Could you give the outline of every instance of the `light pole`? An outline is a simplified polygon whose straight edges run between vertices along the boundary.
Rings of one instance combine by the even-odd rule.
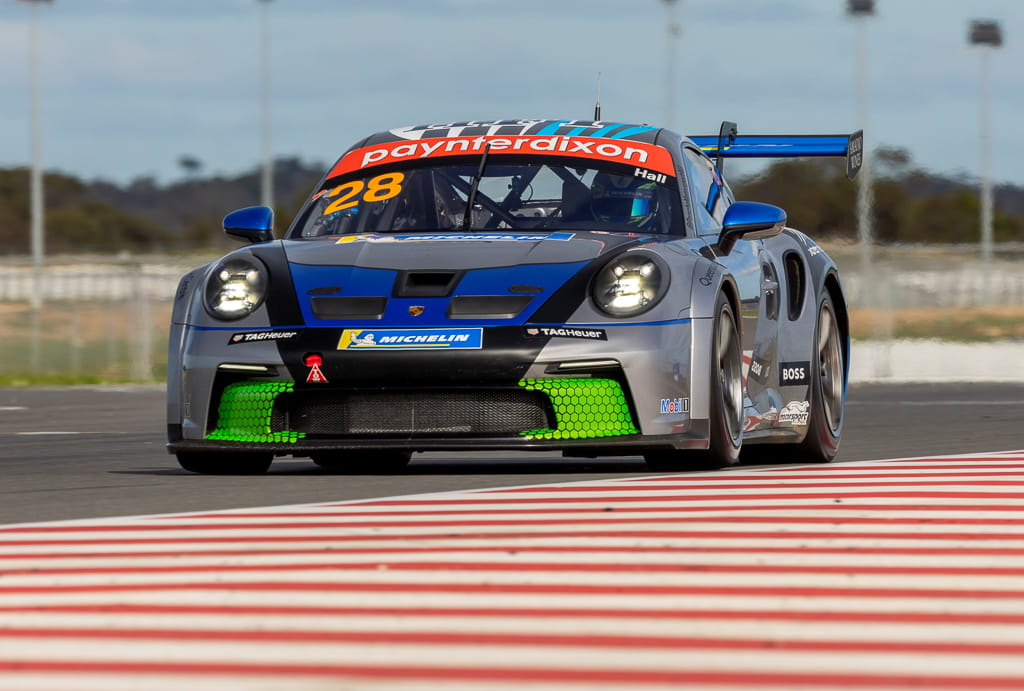
[[[262,166],[261,189],[261,205],[273,208],[273,165],[271,145],[270,82],[270,49],[269,16],[268,6],[271,0],[259,0],[261,7],[261,114]]]
[[[675,115],[675,99],[676,77],[675,69],[676,57],[676,44],[682,32],[680,23],[675,19],[675,6],[678,0],[662,0],[666,6],[667,47],[666,56],[666,83],[665,90],[666,104],[665,127],[672,128]]]
[[[52,0],[20,0],[29,4],[31,9],[29,33],[29,47],[31,106],[30,126],[31,156],[30,179],[30,243],[33,271],[33,286],[31,300],[32,312],[37,313],[44,299],[43,292],[42,270],[45,251],[44,220],[44,192],[41,159],[41,145],[39,67],[38,4],[52,2]]]
[[[857,98],[857,126],[865,132],[865,140],[868,140],[867,51],[867,37],[866,33],[867,21],[875,12],[874,0],[847,0],[847,14],[856,22],[857,30],[856,63]],[[872,213],[872,183],[869,148],[865,142],[862,165],[858,175],[857,198],[858,238],[860,252],[861,274],[866,281],[871,263],[871,249],[873,240]]]
[[[992,259],[993,251],[993,207],[991,173],[991,118],[990,55],[993,49],[1002,46],[1002,32],[998,22],[990,20],[975,20],[970,22],[968,34],[969,45],[980,46],[982,59],[980,84],[981,90],[980,134],[981,154],[981,193],[980,197],[981,255],[985,267],[985,274],[989,274],[988,267]]]

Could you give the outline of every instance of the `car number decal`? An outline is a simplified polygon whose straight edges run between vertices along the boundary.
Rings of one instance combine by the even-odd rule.
[[[400,172],[393,172],[374,177],[364,184],[362,180],[354,180],[338,186],[326,192],[324,196],[328,198],[339,197],[325,208],[323,215],[327,215],[358,206],[360,202],[374,202],[383,201],[397,196],[401,191],[405,175]]]

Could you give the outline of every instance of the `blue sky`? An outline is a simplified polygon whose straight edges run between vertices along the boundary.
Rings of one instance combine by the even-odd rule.
[[[846,0],[679,0],[674,11],[683,33],[675,44],[673,108],[668,97],[666,5],[658,0],[274,0],[269,4],[271,40],[272,143],[275,154],[328,164],[356,140],[374,131],[407,125],[468,119],[519,118],[588,118],[593,112],[598,71],[601,75],[604,119],[664,124],[688,134],[713,134],[722,119],[735,120],[746,133],[838,133],[858,129],[855,69],[856,26],[844,16]],[[122,183],[147,175],[164,184],[184,177],[178,159],[185,154],[201,160],[204,174],[235,174],[258,167],[260,160],[260,3],[255,0],[58,0],[40,7],[42,157],[45,169]],[[876,0],[877,14],[867,25],[869,98],[866,144],[906,147],[917,165],[939,173],[979,175],[981,53],[965,44],[969,19],[1000,20],[1005,44],[991,55],[993,178],[1024,186],[1024,92],[1020,68],[1024,33],[1024,3],[1019,0]],[[15,0],[0,0],[0,167],[27,165],[30,159],[29,6]]]

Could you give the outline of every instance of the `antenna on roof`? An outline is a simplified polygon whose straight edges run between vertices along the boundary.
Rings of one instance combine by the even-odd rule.
[[[601,121],[601,105],[600,100],[601,78],[601,72],[598,72],[597,87],[597,99],[595,104],[594,117],[594,121]]]

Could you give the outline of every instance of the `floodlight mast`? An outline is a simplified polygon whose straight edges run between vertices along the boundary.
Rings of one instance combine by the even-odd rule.
[[[969,45],[981,47],[980,106],[981,180],[980,209],[980,246],[981,258],[986,265],[991,262],[993,254],[993,211],[991,121],[991,94],[990,61],[992,50],[1001,46],[1003,41],[1001,28],[998,22],[991,20],[972,20],[969,25],[968,34]]]
[[[857,31],[856,64],[857,98],[857,127],[868,132],[867,59],[867,37],[866,33],[867,19],[875,14],[875,0],[847,0],[847,14],[856,21]],[[872,207],[873,203],[872,179],[868,146],[864,145],[862,164],[858,177],[857,196],[858,242],[860,250],[861,270],[862,277],[867,277],[871,262],[871,249],[873,241]]]
[[[44,299],[43,291],[42,270],[45,253],[44,215],[45,211],[42,166],[41,126],[38,12],[38,6],[44,3],[49,4],[53,0],[19,0],[30,5],[31,9],[29,32],[31,108],[30,109],[31,147],[30,186],[30,246],[33,270],[33,284],[31,303],[33,310],[39,310]]]
[[[270,47],[269,16],[268,7],[271,0],[259,0],[261,7],[261,138],[262,160],[261,191],[261,205],[273,208],[273,164],[271,138],[271,120],[270,73]]]
[[[682,33],[681,24],[675,19],[675,6],[679,0],[662,0],[666,7],[667,47],[666,54],[666,83],[665,87],[666,109],[664,126],[670,128],[674,127],[675,109],[676,75],[676,61],[677,57],[676,50],[678,40]]]

